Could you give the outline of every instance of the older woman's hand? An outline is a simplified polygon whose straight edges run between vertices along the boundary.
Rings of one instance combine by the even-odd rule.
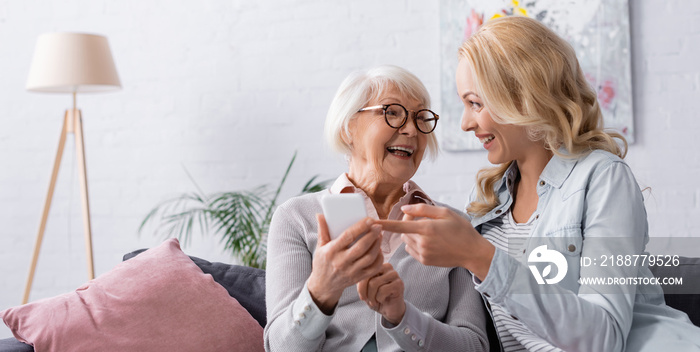
[[[349,228],[335,240],[331,241],[325,219],[322,214],[317,214],[318,228],[318,242],[313,258],[312,271],[307,284],[308,290],[318,307],[326,314],[331,314],[338,302],[344,289],[363,280],[378,274],[382,268],[383,258],[381,250],[381,227],[369,218],[363,219]]]
[[[360,299],[366,302],[370,308],[378,312],[388,321],[394,325],[398,325],[402,320],[406,310],[404,295],[404,284],[399,275],[390,263],[384,263],[382,267],[382,271],[377,275],[359,282],[357,288]]]
[[[447,208],[421,204],[402,206],[402,210],[406,215],[402,221],[381,220],[376,222],[385,230],[393,232],[402,233],[402,239],[406,244],[405,248],[408,253],[423,264],[444,267],[463,267],[469,270],[481,280],[485,279],[496,248],[478,233],[467,219]],[[418,217],[424,218],[419,220],[412,220]]]

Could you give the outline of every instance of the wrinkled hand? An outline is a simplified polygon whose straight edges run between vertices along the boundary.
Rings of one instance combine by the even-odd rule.
[[[496,248],[478,233],[468,220],[448,208],[433,206],[425,204],[406,205],[401,208],[405,215],[403,220],[381,220],[376,222],[382,226],[383,230],[400,233],[407,252],[422,264],[443,267],[463,267],[470,271],[483,281],[486,276]],[[413,220],[419,216],[423,219]]]
[[[308,290],[318,307],[326,314],[331,314],[338,302],[344,289],[379,273],[384,260],[381,250],[381,227],[375,224],[373,219],[366,218],[358,222],[349,228],[336,239],[331,241],[325,219],[322,214],[317,214],[318,228],[318,240],[312,263],[312,272],[307,283]]]
[[[381,272],[374,276],[359,282],[357,288],[359,296],[370,308],[378,312],[388,321],[394,325],[398,325],[402,320],[406,310],[404,295],[404,284],[400,277],[391,264],[384,262]]]

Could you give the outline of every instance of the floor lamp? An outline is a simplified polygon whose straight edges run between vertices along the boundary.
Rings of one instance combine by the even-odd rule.
[[[23,298],[22,304],[27,303],[31,289],[55,187],[67,136],[72,133],[75,139],[81,194],[83,223],[89,280],[94,278],[94,271],[91,230],[84,143],[81,112],[76,107],[76,93],[101,92],[120,89],[121,85],[106,37],[92,34],[74,33],[48,33],[39,36],[27,82],[26,89],[35,92],[58,93],[71,93],[73,98],[73,108],[66,110],[48,190],[45,201]]]

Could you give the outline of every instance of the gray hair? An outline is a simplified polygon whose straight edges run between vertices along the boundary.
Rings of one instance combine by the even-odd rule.
[[[349,135],[349,123],[359,110],[364,107],[372,100],[383,95],[388,90],[394,87],[399,91],[402,96],[420,101],[426,109],[430,109],[430,96],[424,85],[414,74],[403,68],[391,65],[383,65],[364,71],[353,72],[342,82],[335,95],[328,112],[325,123],[324,134],[326,141],[331,148],[346,155],[351,153],[351,148],[342,138],[343,134]],[[433,158],[437,155],[439,149],[436,136],[434,132],[427,135],[427,141],[426,154]]]

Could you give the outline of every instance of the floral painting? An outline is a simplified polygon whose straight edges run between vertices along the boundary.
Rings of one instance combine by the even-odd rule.
[[[527,1],[505,0],[440,0],[441,62],[441,119],[440,138],[443,149],[453,151],[481,149],[481,145],[472,133],[466,133],[460,130],[460,120],[463,106],[457,95],[454,77],[458,60],[457,55],[459,44],[473,34],[485,21],[502,16],[525,16],[537,19],[568,41],[575,49],[582,68],[590,84],[597,92],[606,126],[623,134],[631,144],[634,140],[633,127],[628,0],[531,0]]]

